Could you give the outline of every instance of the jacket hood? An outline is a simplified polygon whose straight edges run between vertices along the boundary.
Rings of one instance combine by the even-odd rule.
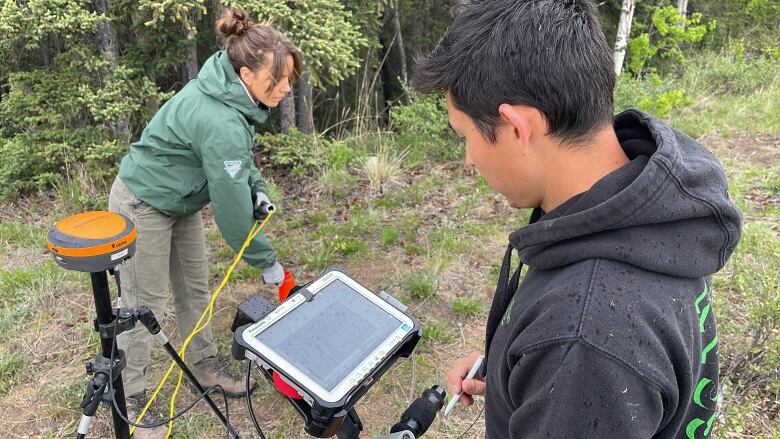
[[[614,126],[619,140],[631,162],[601,179],[588,191],[575,197],[528,225],[510,234],[510,245],[519,251],[522,262],[536,269],[550,269],[588,259],[601,258],[621,261],[647,270],[679,277],[701,277],[710,275],[721,269],[737,245],[741,232],[741,217],[737,207],[728,197],[726,176],[720,163],[712,154],[689,137],[647,114],[636,110],[630,110],[616,116]],[[541,216],[538,208],[532,218]]]
[[[252,125],[262,124],[267,119],[269,110],[261,104],[257,104],[252,101],[231,64],[227,53],[223,50],[217,52],[206,61],[199,72],[197,78],[199,89],[209,95],[242,113]]]

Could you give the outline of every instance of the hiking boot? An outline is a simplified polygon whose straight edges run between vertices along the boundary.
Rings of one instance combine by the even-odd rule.
[[[126,397],[127,416],[130,421],[135,422],[138,416],[148,402],[146,391]],[[155,427],[149,428],[136,427],[132,436],[134,439],[164,439],[167,435],[167,424]],[[145,414],[143,419],[141,420],[141,424],[149,424],[158,423],[165,419],[164,412],[161,408],[161,404],[158,404],[159,399],[156,398]]]
[[[223,363],[215,357],[208,357],[195,365],[193,369],[193,373],[203,388],[206,389],[219,384],[224,390],[227,397],[236,398],[245,396],[246,392],[245,378],[237,376],[229,371]],[[216,391],[209,393],[213,399],[222,392]],[[250,379],[250,391],[256,384],[254,379]]]

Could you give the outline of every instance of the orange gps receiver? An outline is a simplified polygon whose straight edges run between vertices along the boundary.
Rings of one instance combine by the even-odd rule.
[[[107,271],[134,255],[137,231],[133,223],[124,215],[106,211],[90,211],[69,216],[56,223],[49,231],[47,237],[47,247],[53,254],[56,263],[64,268],[84,272],[96,272]]]

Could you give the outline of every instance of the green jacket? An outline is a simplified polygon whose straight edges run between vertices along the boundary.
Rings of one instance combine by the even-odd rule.
[[[262,123],[268,118],[268,110],[261,108],[250,98],[230,63],[226,52],[218,51],[205,62],[196,79],[192,80],[157,112],[143,132],[140,140],[130,145],[129,152],[121,161],[119,175],[136,197],[168,215],[183,216],[198,212],[211,200],[216,222],[224,238],[235,251],[239,250],[254,223],[251,194],[257,191],[267,192],[267,187],[254,163],[252,150],[255,125]],[[276,260],[274,249],[262,231],[245,251],[243,258],[249,264],[262,268],[270,267]]]

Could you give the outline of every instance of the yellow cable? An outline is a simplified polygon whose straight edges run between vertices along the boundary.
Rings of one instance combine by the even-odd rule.
[[[268,216],[261,222],[255,222],[243,244],[227,271],[221,282],[212,294],[209,304],[200,317],[194,328],[185,340],[179,352],[180,357],[184,360],[186,353],[186,348],[193,337],[199,332],[207,327],[211,321],[213,316],[213,309],[216,299],[223,288],[227,283],[236,265],[237,265],[246,249],[272,216],[274,212],[269,212]],[[146,413],[163,386],[176,365],[176,363],[172,362],[150,398],[137,418],[134,423],[139,425]],[[180,371],[177,383],[171,400],[169,418],[174,416],[175,399],[182,381],[183,372]],[[166,438],[170,437],[172,430],[172,421],[170,421],[168,427]],[[131,435],[136,427],[132,426],[130,430]],[[209,315],[205,322],[202,321]]]

